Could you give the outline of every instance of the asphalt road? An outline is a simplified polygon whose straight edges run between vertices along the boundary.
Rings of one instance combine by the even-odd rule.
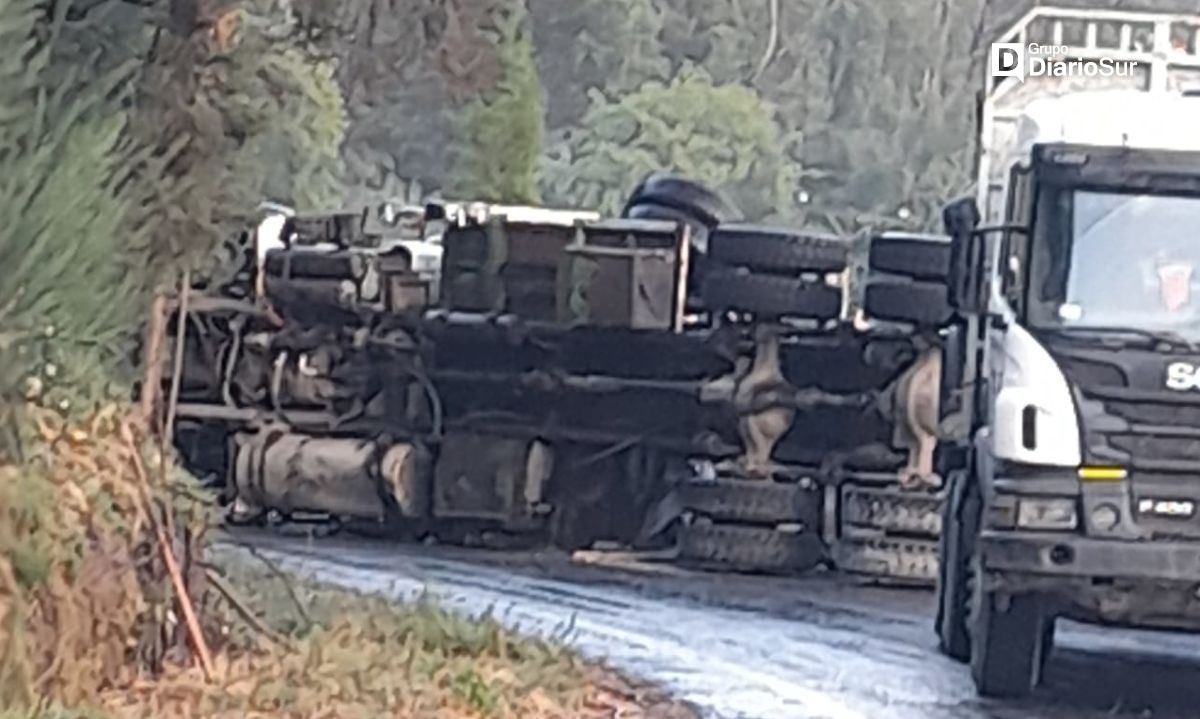
[[[329,538],[307,541],[257,533],[236,535],[236,541],[253,544],[287,569],[329,582],[405,599],[431,593],[447,606],[475,615],[489,611],[508,625],[524,631],[563,638],[588,657],[602,659],[622,671],[660,684],[713,718],[792,719],[1081,719],[1200,717],[1200,637],[1096,629],[1068,624],[1060,628],[1058,646],[1049,664],[1046,684],[1027,702],[1006,705],[977,701],[966,668],[938,654],[931,628],[932,598],[928,592],[861,587],[842,577],[829,576],[790,580],[675,571],[647,572],[575,565],[559,554],[500,554]]]

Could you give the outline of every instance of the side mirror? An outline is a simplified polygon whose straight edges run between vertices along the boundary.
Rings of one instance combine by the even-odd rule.
[[[982,218],[975,198],[967,197],[952,202],[943,209],[943,223],[945,232],[951,239],[950,270],[948,280],[948,304],[957,311],[966,314],[981,312],[984,308],[986,299],[984,293],[984,238],[976,231]]]

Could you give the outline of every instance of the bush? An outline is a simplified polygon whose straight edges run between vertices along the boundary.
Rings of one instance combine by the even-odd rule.
[[[0,0],[0,47],[25,49],[0,56],[0,209],[5,221],[0,249],[0,373],[0,421],[5,421],[7,440],[0,438],[0,458],[13,452],[13,422],[21,393],[66,408],[84,398],[103,397],[110,388],[107,383],[125,368],[143,278],[126,248],[147,242],[148,234],[130,223],[133,206],[124,171],[134,150],[123,138],[124,118],[104,112],[108,98],[122,87],[128,75],[109,76],[87,86],[67,78],[49,92],[49,45],[36,39],[46,23],[35,0]]]
[[[648,173],[663,170],[674,171],[724,190],[751,221],[788,217],[799,172],[785,152],[790,141],[774,118],[774,109],[752,89],[738,85],[715,85],[701,70],[682,74],[668,84],[648,83],[639,90],[614,101],[595,90],[591,110],[548,162],[544,174],[544,192],[553,202],[596,208],[607,213],[618,213],[631,189]]]
[[[534,60],[533,46],[524,12],[514,12],[506,17],[497,14],[498,52],[502,76],[495,88],[474,100],[464,109],[455,144],[446,193],[458,199],[517,204],[533,204],[539,201],[537,178],[538,161],[542,150],[544,122],[543,117],[542,89]]]

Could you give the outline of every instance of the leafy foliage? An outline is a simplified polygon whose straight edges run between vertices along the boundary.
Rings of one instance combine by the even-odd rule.
[[[133,116],[135,137],[154,150],[153,160],[144,166],[140,178],[148,189],[148,220],[154,227],[155,242],[148,252],[159,262],[194,265],[207,257],[224,237],[243,226],[254,216],[257,204],[264,199],[323,209],[339,202],[341,175],[340,148],[344,125],[343,103],[332,62],[316,59],[313,48],[295,39],[297,20],[277,0],[248,0],[211,18],[182,34],[162,33],[158,52],[142,68],[137,89],[139,101]]]
[[[812,79],[827,78],[810,94],[826,99],[822,102],[805,101],[801,112],[788,114],[803,123],[807,139],[803,153],[814,174],[806,188],[813,200],[807,211],[814,221],[840,229],[879,224],[935,226],[941,204],[970,186],[974,148],[974,94],[977,89],[979,47],[973,47],[980,20],[979,2],[949,4],[932,0],[890,5],[882,12],[880,6],[855,0],[847,0],[808,27],[813,38],[830,37],[827,58]]]
[[[87,4],[88,15],[67,3],[57,5],[59,17],[47,17],[44,4],[23,0],[2,0],[0,22],[5,47],[25,49],[0,58],[0,208],[6,219],[0,254],[0,380],[0,417],[12,415],[23,394],[58,407],[107,398],[111,380],[122,380],[151,291],[161,284],[173,286],[180,268],[199,265],[228,233],[244,225],[264,197],[311,207],[336,204],[341,188],[339,149],[343,133],[343,104],[332,61],[319,59],[310,45],[296,40],[296,19],[277,0],[247,0],[234,8],[210,8],[215,14],[179,28],[178,18],[108,0]],[[13,454],[15,432],[6,420],[0,454]],[[79,27],[120,18],[120,30],[85,31]]]
[[[335,67],[333,61],[317,60],[291,41],[295,22],[286,16],[273,25],[259,30],[259,26],[270,14],[254,15],[254,8],[243,11],[243,27],[228,54],[230,62],[226,74],[204,79],[203,83],[220,89],[212,102],[226,120],[225,136],[244,139],[239,147],[230,149],[229,178],[245,186],[251,196],[277,197],[300,207],[327,207],[339,203],[341,175],[339,149],[343,136],[344,118],[343,99],[334,77]]]
[[[457,197],[507,203],[534,203],[538,201],[537,172],[544,129],[542,110],[542,90],[533,56],[533,46],[524,11],[518,5],[515,10],[495,13],[500,79],[493,90],[476,98],[464,109],[452,155],[447,192]]]
[[[547,164],[544,183],[546,196],[553,202],[582,204],[617,213],[631,188],[649,172],[665,169],[677,171],[725,191],[746,215],[757,218],[788,216],[799,169],[787,160],[786,149],[793,140],[774,119],[774,109],[751,89],[738,85],[715,86],[706,74],[698,70],[680,76],[669,84],[648,83],[638,91],[613,101],[594,91],[592,108]]]
[[[787,212],[803,223],[849,232],[864,224],[925,225],[936,223],[941,202],[970,184],[974,126],[974,94],[977,88],[983,0],[954,3],[932,0],[882,4],[860,0],[745,3],[734,0],[659,0],[668,16],[663,41],[677,68],[695,61],[720,82],[750,85],[778,108],[777,116],[785,131],[798,134],[804,139],[789,146],[790,160],[805,169]]]
[[[461,104],[494,87],[499,77],[498,49],[485,32],[499,0],[459,0],[451,4],[437,0],[358,0],[334,5],[323,0],[302,0],[296,4],[304,26],[320,31],[338,62],[338,81],[346,103],[349,122],[342,153],[346,166],[346,198],[358,203],[420,195],[444,185]]]
[[[672,69],[659,36],[664,29],[665,16],[652,0],[578,0],[565,4],[558,0],[528,0],[536,50],[538,70],[544,86],[552,92],[546,108],[548,127],[554,129],[577,126],[590,105],[589,93],[598,89],[611,98],[633,91],[647,81],[665,82],[671,78]]]
[[[145,231],[130,226],[134,199],[121,188],[126,176],[123,164],[133,153],[122,137],[126,122],[105,112],[107,94],[125,79],[124,73],[103,77],[86,90],[80,79],[60,78],[55,91],[49,91],[50,47],[37,39],[39,29],[45,29],[37,5],[31,0],[0,0],[0,45],[26,51],[6,53],[0,60],[0,214],[6,219],[0,237],[0,349],[0,414],[12,418],[24,395],[66,407],[81,397],[103,396],[106,382],[124,364],[122,350],[138,306],[138,287],[125,247],[146,239]],[[0,457],[15,452],[15,432],[7,422],[6,441],[0,440]]]

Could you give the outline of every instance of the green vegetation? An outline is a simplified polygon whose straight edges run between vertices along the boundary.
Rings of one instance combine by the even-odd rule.
[[[23,0],[0,0],[0,45],[25,49],[25,53],[11,52],[0,58],[0,212],[6,222],[0,234],[0,355],[0,462],[19,453],[16,412],[25,396],[66,409],[86,398],[104,397],[108,380],[118,378],[123,358],[119,350],[135,323],[139,294],[126,247],[146,242],[147,232],[135,224],[135,194],[122,189],[134,151],[123,137],[125,118],[105,113],[108,94],[121,87],[128,75],[114,72],[89,85],[78,75],[54,79],[50,46],[34,40],[39,29],[57,32],[62,18],[40,18],[34,2]]]
[[[542,148],[543,124],[542,90],[534,62],[534,48],[526,23],[525,11],[519,7],[516,11],[495,14],[500,78],[494,88],[476,98],[463,108],[456,139],[451,156],[447,193],[457,198],[516,204],[533,204],[538,202],[537,167]]]
[[[512,634],[489,616],[474,621],[445,611],[426,598],[407,604],[294,578],[285,586],[278,575],[240,551],[223,555],[218,561],[231,586],[250,587],[245,604],[264,617],[266,628],[278,639],[277,664],[262,667],[259,688],[254,694],[255,708],[265,712],[276,703],[309,717],[333,710],[337,716],[379,716],[400,711],[407,717],[505,717],[608,716],[612,699],[599,688],[601,681],[629,685],[553,643]],[[243,626],[229,636],[232,644],[248,649],[263,646],[264,636]],[[662,716],[691,717],[680,706]],[[347,687],[331,701],[328,686]]]
[[[292,577],[241,552],[205,553],[210,511],[191,479],[173,471],[160,474],[157,451],[120,406],[112,406],[71,425],[49,410],[32,410],[28,462],[0,467],[0,718],[177,716],[186,718],[291,716],[300,717],[603,717],[637,697],[640,705],[661,704],[659,716],[689,718],[695,715],[653,691],[635,686],[552,642],[515,635],[491,618],[469,619],[443,610],[427,599],[405,604]],[[206,678],[178,607],[184,597],[195,609],[212,658]],[[157,529],[175,527],[184,595],[168,579]]]
[[[420,0],[395,1],[358,0],[344,4],[335,28],[355,30],[330,44],[346,60],[339,74],[350,116],[345,154],[359,197],[438,191],[459,196],[471,189],[483,198],[534,196],[527,192],[499,192],[492,176],[525,177],[536,102],[488,104],[493,98],[544,97],[545,136],[536,180],[546,203],[613,209],[641,170],[669,168],[695,172],[736,198],[750,221],[781,220],[846,232],[865,226],[936,228],[941,204],[972,185],[975,99],[989,38],[1028,9],[1034,2],[911,0],[901,2],[798,0],[473,0],[434,10]],[[513,75],[518,43],[494,29],[493,13],[517,3],[528,10],[539,93],[526,63]],[[1186,9],[1186,0],[1111,0],[1101,4],[1127,8]],[[399,28],[395,18],[402,15],[422,19]],[[364,37],[391,37],[395,42],[366,44]],[[681,137],[694,124],[696,137]]]
[[[546,196],[563,205],[573,201],[612,213],[619,212],[630,189],[647,174],[662,169],[673,170],[726,190],[744,212],[759,219],[786,212],[799,172],[786,156],[788,139],[774,120],[773,110],[751,89],[738,85],[717,86],[700,70],[679,76],[668,85],[648,83],[639,90],[612,102],[597,91],[593,97],[593,107],[583,118],[582,127],[567,140],[560,156],[550,160],[545,174]]]

